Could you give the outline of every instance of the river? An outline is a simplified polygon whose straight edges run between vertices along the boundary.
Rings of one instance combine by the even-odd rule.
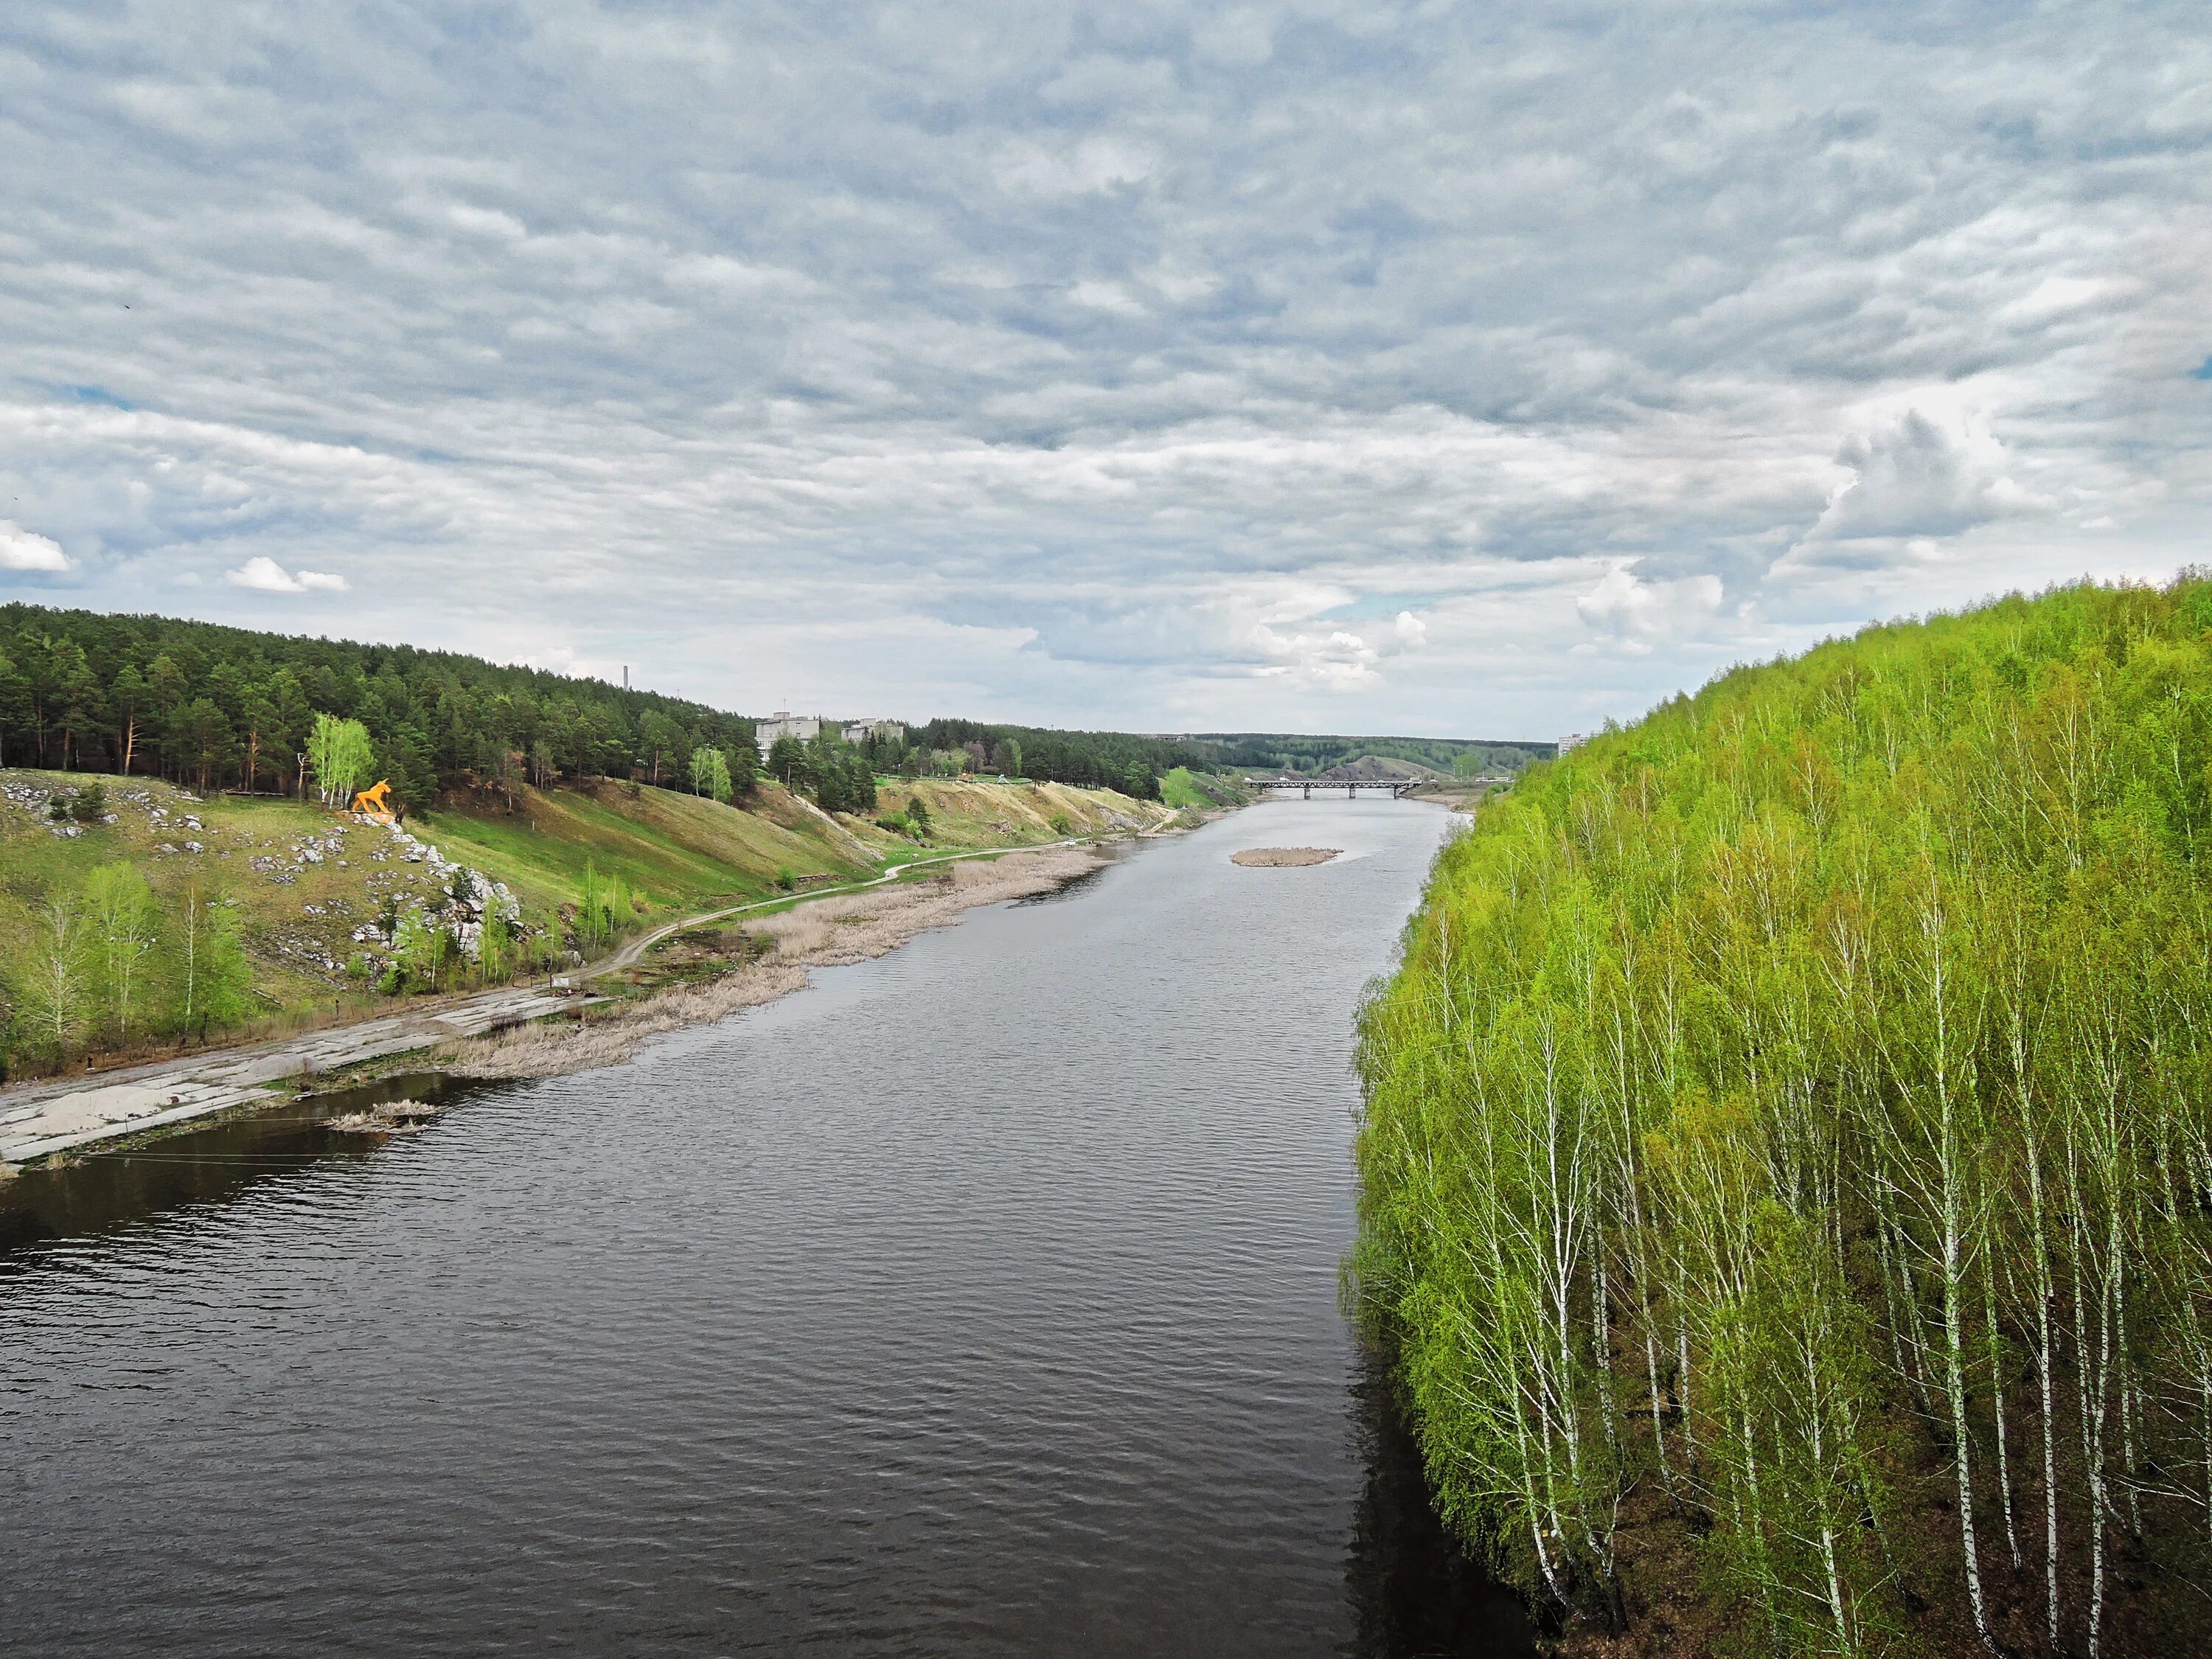
[[[1443,1540],[1383,1382],[1338,1314],[1336,1273],[1352,1231],[1350,1021],[1362,984],[1385,967],[1447,819],[1413,802],[1263,804],[1182,838],[1143,844],[1058,896],[994,908],[725,1024],[659,1038],[635,1065],[544,1082],[468,1087],[426,1133],[380,1144],[331,1133],[303,1114],[226,1126],[0,1188],[0,1642],[21,1653],[609,1653],[1522,1655],[1522,1615]],[[1232,866],[1241,846],[1315,843],[1346,849],[1332,864],[1287,871]]]

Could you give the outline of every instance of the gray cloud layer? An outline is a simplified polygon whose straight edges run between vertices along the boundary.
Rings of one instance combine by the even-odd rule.
[[[1312,3],[1242,7],[258,5],[18,7],[0,27],[0,593],[434,642],[641,677],[725,702],[988,712],[1072,721],[1553,733],[1834,628],[2083,572],[2158,574],[2201,553],[2212,421],[2212,32],[2199,5],[1531,8]]]

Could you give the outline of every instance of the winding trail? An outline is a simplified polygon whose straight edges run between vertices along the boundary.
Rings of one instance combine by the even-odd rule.
[[[538,985],[515,985],[377,1015],[312,1031],[93,1073],[49,1079],[0,1091],[0,1167],[77,1149],[264,1100],[270,1085],[490,1032],[580,1006],[579,999]],[[668,923],[624,944],[605,957],[567,976],[573,983],[599,979],[635,966],[654,945],[679,933],[752,912],[799,905],[879,887],[921,867],[1085,844],[1085,837],[1050,842],[977,849],[898,863],[865,880],[708,910]]]
[[[892,882],[907,871],[936,865],[1089,844],[1082,838],[1067,838],[1054,842],[968,851],[889,866],[878,875],[869,879],[811,890],[802,896],[786,895],[720,908],[667,924],[627,944],[610,956],[568,977],[578,980],[596,978],[634,966],[653,946],[675,935],[747,913],[861,891]]]

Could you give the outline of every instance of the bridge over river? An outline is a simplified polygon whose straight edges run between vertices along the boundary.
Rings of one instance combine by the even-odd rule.
[[[1287,775],[1273,778],[1248,778],[1248,783],[1279,794],[1298,791],[1304,799],[1311,799],[1317,792],[1328,799],[1341,789],[1347,799],[1357,798],[1360,793],[1387,794],[1395,799],[1410,792],[1420,780],[1312,780]]]

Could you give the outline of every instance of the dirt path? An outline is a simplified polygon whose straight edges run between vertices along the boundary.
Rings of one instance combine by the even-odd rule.
[[[548,1021],[518,1027],[448,1048],[436,1057],[437,1068],[464,1078],[537,1078],[622,1063],[655,1033],[716,1022],[740,1010],[773,1001],[806,985],[809,969],[859,963],[885,954],[920,933],[953,924],[972,908],[1054,891],[1104,862],[1091,849],[1063,843],[1017,851],[990,863],[931,860],[949,866],[939,878],[884,890],[878,881],[824,896],[827,902],[768,915],[745,932],[770,947],[764,957],[743,953],[708,980],[673,985],[645,996],[607,1003],[589,1022]]]
[[[574,977],[595,978],[633,966],[653,946],[672,936],[751,912],[793,904],[793,898],[787,895],[699,914],[647,933]],[[985,858],[995,859],[1015,854],[1075,847],[1085,843],[1071,839],[1026,847],[983,849],[912,860],[888,866],[880,874],[866,880],[810,891],[796,902],[806,902],[860,892],[892,882],[909,870]]]
[[[95,1073],[49,1079],[0,1091],[0,1167],[208,1115],[264,1098],[271,1084],[492,1033],[579,1006],[576,1000],[535,985],[517,985],[380,1015],[322,1030]],[[580,981],[596,979],[633,967],[656,945],[678,933],[795,902],[787,896],[698,913],[647,933],[568,977]],[[1079,845],[1062,841],[1032,848],[990,848],[905,861],[869,878],[801,895],[797,905],[865,893],[917,868]]]

